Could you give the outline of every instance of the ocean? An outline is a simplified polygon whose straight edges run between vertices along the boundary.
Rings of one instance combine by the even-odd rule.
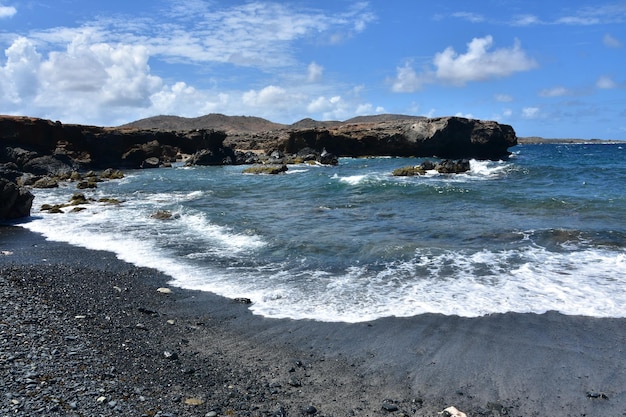
[[[98,189],[79,191],[72,182],[52,190],[37,190],[31,218],[23,226],[52,240],[115,253],[120,259],[139,266],[154,268],[171,276],[170,286],[207,291],[231,298],[250,298],[253,313],[269,317],[350,322],[361,322],[389,316],[405,317],[426,313],[475,317],[497,313],[558,311],[565,314],[601,317],[626,317],[626,143],[622,145],[596,144],[551,144],[517,145],[507,161],[471,161],[471,171],[459,175],[430,172],[420,177],[393,177],[390,172],[399,167],[418,164],[428,158],[341,158],[338,166],[292,165],[284,175],[243,175],[243,166],[183,167],[127,171],[124,179],[98,183]],[[116,198],[124,202],[118,205],[93,202],[82,211],[53,214],[38,210],[44,204],[65,203],[77,191],[91,198]],[[171,220],[161,220],[152,216],[160,210],[172,213]]]

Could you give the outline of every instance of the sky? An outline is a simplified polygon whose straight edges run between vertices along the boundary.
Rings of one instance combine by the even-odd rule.
[[[356,116],[387,113],[429,116],[459,116],[511,124],[519,136],[540,136],[548,138],[626,139],[626,0],[484,0],[476,3],[463,0],[430,1],[416,0],[288,0],[284,1],[206,0],[0,0],[0,114],[33,116],[70,123],[114,126],[156,115],[200,116],[210,113],[256,116],[287,124],[309,117],[318,120],[345,120]]]

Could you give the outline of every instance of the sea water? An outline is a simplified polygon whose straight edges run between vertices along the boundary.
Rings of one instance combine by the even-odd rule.
[[[559,311],[566,314],[606,317],[626,317],[626,145],[572,144],[517,145],[510,159],[503,161],[471,161],[471,171],[460,175],[431,173],[415,177],[393,177],[393,169],[422,163],[425,158],[341,158],[338,166],[292,165],[285,175],[244,175],[242,166],[184,167],[128,171],[123,179],[99,183],[97,189],[83,192],[90,198],[112,197],[124,201],[118,205],[93,203],[76,213],[52,214],[38,210],[41,205],[65,202],[77,191],[71,182],[53,190],[36,190],[32,217],[24,226],[53,240],[116,253],[119,258],[140,266],[151,267],[170,275],[172,286],[213,292],[225,297],[249,297],[253,313],[270,317],[356,322],[388,316],[411,316],[427,312],[472,317],[494,313]],[[161,209],[173,213],[170,220],[160,220],[151,216]]]

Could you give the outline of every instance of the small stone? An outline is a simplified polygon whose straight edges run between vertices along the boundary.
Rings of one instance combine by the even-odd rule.
[[[172,325],[176,324],[175,323],[175,320],[167,320],[167,324]]]
[[[77,315],[76,314],[75,319],[80,320],[82,320],[86,318],[88,316],[82,315]]]
[[[105,401],[106,399],[106,397],[105,396],[101,396],[99,397],[95,400],[99,403],[101,403]]]
[[[216,417],[218,415],[217,412],[213,411],[211,411],[207,413],[206,412],[205,417]]]
[[[162,294],[171,294],[173,293],[171,289],[164,287],[160,287],[162,288],[158,288],[157,291],[158,292]]]
[[[389,412],[394,412],[399,410],[397,409],[399,409],[397,405],[393,403],[385,401],[384,403],[383,401],[382,408],[385,410]]]
[[[311,405],[307,407],[304,410],[305,413],[308,414],[312,415],[317,413],[317,408]]]
[[[193,398],[187,398],[184,402],[185,404],[195,406],[201,405],[205,402],[204,401],[198,398]]]
[[[294,377],[291,377],[288,382],[292,387],[301,387],[302,385],[301,381]]]
[[[173,360],[177,360],[178,358],[178,354],[175,352],[164,351],[163,354],[163,355],[166,359]]]
[[[251,299],[247,298],[239,297],[234,299],[234,302],[242,304],[246,304],[247,305],[252,304],[252,303]]]

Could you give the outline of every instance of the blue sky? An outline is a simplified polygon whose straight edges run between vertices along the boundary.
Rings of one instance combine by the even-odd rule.
[[[626,139],[626,1],[502,0],[469,1],[371,0],[212,1],[208,0],[93,1],[79,0],[0,0],[0,113],[34,116],[70,123],[116,125],[163,113],[191,117],[212,113],[259,116],[281,123],[292,123],[306,117],[322,120],[344,120],[358,115],[392,113],[432,116],[456,115],[511,124],[520,136]]]

